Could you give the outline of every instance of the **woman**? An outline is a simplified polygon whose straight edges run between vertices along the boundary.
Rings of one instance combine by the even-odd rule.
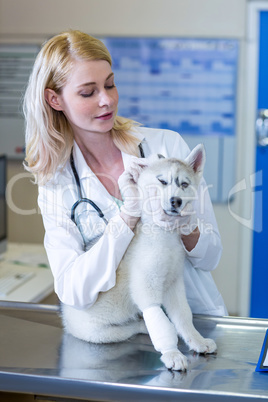
[[[55,291],[62,302],[78,308],[89,307],[95,302],[99,293],[112,289],[116,280],[116,269],[134,235],[133,230],[140,216],[140,206],[137,200],[137,189],[133,183],[133,174],[137,175],[147,162],[140,158],[158,152],[167,157],[185,158],[189,152],[189,148],[178,134],[170,131],[142,128],[130,120],[117,116],[118,95],[112,70],[111,56],[101,41],[78,31],[70,31],[53,37],[42,48],[36,60],[25,96],[24,106],[26,121],[26,169],[33,173],[39,186],[38,202],[40,207],[46,232],[44,243],[55,280]],[[188,300],[193,312],[216,315],[227,315],[224,303],[209,272],[217,266],[221,253],[221,242],[208,192],[202,194],[200,185],[200,196],[204,202],[195,204],[199,223],[190,233],[181,237],[186,250],[185,279]]]

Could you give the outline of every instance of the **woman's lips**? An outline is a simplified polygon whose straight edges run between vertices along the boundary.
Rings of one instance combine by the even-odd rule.
[[[97,117],[96,118],[100,120],[108,120],[112,118],[113,116],[113,112],[109,112],[111,113],[107,113]]]

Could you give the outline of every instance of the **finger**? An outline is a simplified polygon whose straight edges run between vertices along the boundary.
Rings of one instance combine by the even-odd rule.
[[[126,171],[119,177],[118,182],[119,187],[121,190],[127,186],[131,183],[133,184],[134,182],[132,176],[129,172]]]
[[[137,164],[142,167],[148,167],[149,165],[149,160],[146,158],[138,158],[136,161]]]
[[[138,158],[133,158],[130,164],[130,166],[138,166],[142,168],[148,167],[149,165],[148,159]]]
[[[142,171],[142,168],[140,166],[136,165],[131,165],[133,166],[130,166],[128,170],[131,176],[132,176],[132,180],[135,182],[137,182],[140,175]]]
[[[148,166],[148,160],[144,158],[139,158],[132,156],[130,163],[126,170],[128,172],[132,175],[132,178],[135,183],[137,183],[139,177],[143,169]]]

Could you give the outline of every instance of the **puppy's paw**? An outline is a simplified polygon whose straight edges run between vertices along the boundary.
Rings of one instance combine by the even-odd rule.
[[[200,341],[199,339],[198,341],[194,340],[191,342],[190,343],[190,348],[196,352],[202,354],[206,354],[215,353],[217,350],[217,346],[213,339],[208,338],[204,338]]]
[[[172,351],[165,352],[161,357],[162,362],[163,362],[168,369],[180,371],[186,371],[188,367],[187,360],[187,358],[178,350],[170,350]]]

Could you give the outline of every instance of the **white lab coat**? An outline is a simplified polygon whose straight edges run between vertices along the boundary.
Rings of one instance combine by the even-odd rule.
[[[78,146],[74,142],[74,161],[80,180],[83,196],[93,200],[103,212],[109,222],[103,235],[93,247],[85,252],[81,235],[77,227],[70,219],[71,209],[78,198],[78,194],[74,176],[69,162],[63,168],[59,168],[53,179],[43,186],[39,186],[38,203],[42,214],[45,230],[45,238],[44,243],[55,281],[55,290],[60,300],[64,303],[79,308],[90,307],[97,299],[99,292],[107,291],[115,285],[116,277],[116,270],[134,234],[120,217],[117,204],[86,163]],[[199,213],[199,218],[201,223],[199,240],[195,248],[190,252],[186,251],[185,270],[185,281],[187,297],[193,313],[216,315],[226,315],[227,311],[222,298],[215,284],[209,271],[215,269],[220,259],[222,249],[220,237],[210,199],[207,191],[203,191],[205,183],[203,180],[199,195],[204,210]],[[135,134],[142,142],[143,149],[146,157],[151,154],[158,153],[168,157],[175,157],[183,159],[189,154],[189,148],[179,134],[167,130],[144,128],[138,128]],[[125,169],[128,165],[132,156],[122,152]],[[213,229],[207,231],[203,224],[210,225]]]

